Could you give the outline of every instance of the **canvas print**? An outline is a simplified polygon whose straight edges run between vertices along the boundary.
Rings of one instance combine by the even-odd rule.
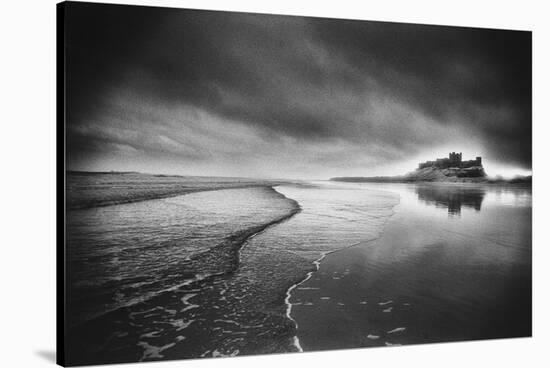
[[[58,69],[60,204],[58,362],[67,366],[377,347],[532,336],[532,216],[531,31],[504,30],[152,7],[65,2],[58,5]]]

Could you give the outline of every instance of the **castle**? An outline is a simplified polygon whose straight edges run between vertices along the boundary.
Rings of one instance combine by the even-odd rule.
[[[481,157],[478,157],[474,160],[462,161],[462,153],[450,152],[448,158],[440,158],[433,161],[428,161],[419,164],[418,169],[421,169],[429,167],[433,167],[441,169],[454,168],[461,168],[482,167]]]

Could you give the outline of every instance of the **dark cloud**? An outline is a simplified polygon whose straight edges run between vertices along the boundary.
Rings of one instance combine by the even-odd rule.
[[[344,174],[344,168],[351,174],[401,162],[441,147],[449,147],[481,154],[494,164],[531,168],[531,36],[529,32],[485,30],[479,29],[219,12],[69,3],[67,10],[67,59],[68,149],[69,167],[110,169],[106,165],[144,170],[155,162],[156,169],[166,163],[167,169],[196,174],[214,174],[265,175],[265,166],[278,175]]]

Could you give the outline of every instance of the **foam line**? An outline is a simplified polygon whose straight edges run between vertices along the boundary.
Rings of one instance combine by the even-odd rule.
[[[298,325],[296,321],[291,317],[292,305],[290,302],[291,294],[293,290],[302,284],[306,282],[311,278],[313,274],[319,270],[321,261],[330,254],[359,245],[365,243],[365,241],[361,241],[342,248],[326,252],[322,252],[320,257],[316,260],[312,262],[315,267],[314,270],[307,273],[305,278],[299,282],[290,286],[286,292],[285,303],[287,307],[286,310],[286,315],[288,319],[292,321],[295,325],[296,330],[298,330]],[[303,352],[303,349],[301,345],[299,339],[296,334],[293,338],[293,344],[299,352]],[[283,194],[277,191],[275,186],[271,187],[283,196],[295,202],[299,209],[296,213],[300,212],[302,208],[297,201],[287,197]],[[392,214],[385,221],[384,225],[395,212],[393,208],[399,204],[399,202],[392,206]],[[371,240],[366,242],[374,240],[374,239]],[[349,268],[347,271],[349,272]]]
[[[298,326],[297,322],[293,319],[291,315],[292,305],[290,301],[292,290],[293,290],[310,279],[314,272],[318,271],[320,267],[320,263],[327,255],[332,252],[323,252],[321,257],[314,261],[315,270],[308,272],[305,278],[301,281],[293,285],[288,289],[286,293],[285,302],[287,306],[286,310],[286,314],[287,318],[291,320],[295,325],[296,330],[298,330]],[[293,336],[293,344],[299,352],[303,352],[303,349],[300,344],[299,338],[297,336]]]

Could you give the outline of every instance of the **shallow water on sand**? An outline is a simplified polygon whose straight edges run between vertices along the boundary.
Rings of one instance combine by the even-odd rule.
[[[304,350],[313,350],[406,344],[527,336],[531,336],[531,188],[458,185],[363,184],[365,190],[382,188],[400,195],[400,201],[380,238],[327,256],[316,273],[291,293],[292,316],[298,323],[298,337]]]
[[[134,361],[298,351],[295,322],[288,316],[287,290],[316,270],[315,262],[325,254],[379,236],[398,199],[396,194],[323,184],[319,185],[280,185],[274,190],[270,188],[233,189],[189,194],[184,196],[83,210],[73,213],[69,225],[70,287],[69,312],[75,323],[69,334],[73,363]]]
[[[264,186],[193,193],[174,197],[68,211],[67,278],[68,364],[78,364],[227,356],[267,353],[514,336],[530,335],[531,189],[483,187],[316,182],[305,185],[279,185],[274,188]],[[149,185],[140,182],[138,193]]]
[[[196,193],[184,196],[72,211],[68,217],[68,282],[69,322],[80,322],[114,309],[133,304],[196,278],[224,272],[230,266],[220,253],[213,259],[204,257],[216,246],[231,246],[230,236],[270,222],[287,215],[293,210],[295,205],[269,188],[258,188],[222,190]]]
[[[68,325],[67,348],[69,364],[83,364],[132,361],[164,358],[161,352],[189,337],[181,332],[195,322],[196,309],[207,313],[212,305],[206,304],[200,308],[196,301],[197,294],[203,296],[217,279],[233,272],[238,266],[238,250],[248,237],[290,216],[300,208],[295,203],[269,187],[244,188],[201,192],[175,197],[109,206],[69,211],[67,223],[67,307],[66,320]],[[201,350],[194,349],[191,353],[195,357]]]

